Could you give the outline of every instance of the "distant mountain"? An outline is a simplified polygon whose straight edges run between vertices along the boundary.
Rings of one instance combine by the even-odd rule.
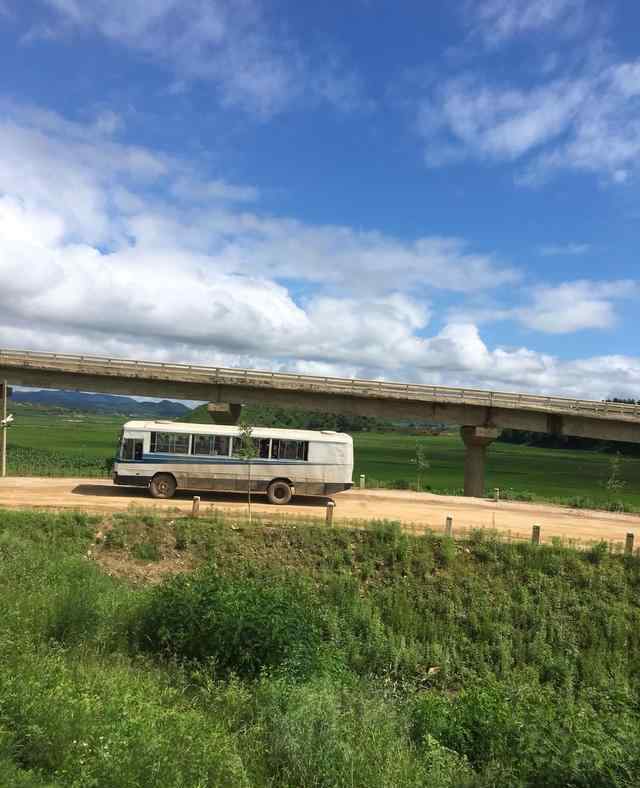
[[[164,400],[157,402],[147,401],[141,402],[129,397],[104,394],[97,394],[69,391],[46,390],[20,391],[14,389],[11,402],[26,403],[41,407],[56,407],[79,411],[120,414],[128,416],[138,416],[152,418],[181,418],[191,413],[191,408],[180,403]]]

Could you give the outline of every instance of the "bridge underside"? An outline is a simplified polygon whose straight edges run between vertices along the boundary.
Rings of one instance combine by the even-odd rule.
[[[421,420],[460,425],[467,452],[465,467],[465,495],[484,495],[484,471],[486,447],[497,437],[501,428],[614,441],[640,443],[640,422],[588,417],[583,415],[555,414],[544,411],[427,401],[418,399],[329,393],[304,389],[297,390],[265,386],[261,387],[171,380],[147,377],[123,377],[0,366],[0,379],[15,385],[129,395],[204,401],[212,404],[211,413],[213,420],[237,420],[241,404],[261,404],[347,415],[367,416],[391,420]]]

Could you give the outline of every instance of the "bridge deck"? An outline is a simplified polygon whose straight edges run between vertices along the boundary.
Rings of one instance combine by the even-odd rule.
[[[560,397],[406,383],[303,375],[243,369],[129,360],[87,355],[58,354],[0,349],[0,367],[7,375],[12,369],[71,374],[75,376],[99,377],[177,383],[234,386],[327,394],[344,395],[382,400],[396,400],[489,407],[528,411],[537,411],[551,414],[580,416],[597,419],[640,423],[640,406]]]

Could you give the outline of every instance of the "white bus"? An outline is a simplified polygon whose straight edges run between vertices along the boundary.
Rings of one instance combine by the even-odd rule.
[[[252,491],[266,493],[270,503],[287,504],[294,494],[311,495],[329,495],[352,488],[353,458],[353,444],[350,435],[328,431],[313,431],[265,428],[253,428],[252,433],[256,456],[249,461],[240,456],[240,429],[236,426],[184,423],[165,421],[130,421],[124,425],[113,470],[114,484],[147,487],[154,498],[171,498],[177,490],[210,491],[247,491],[250,477]]]

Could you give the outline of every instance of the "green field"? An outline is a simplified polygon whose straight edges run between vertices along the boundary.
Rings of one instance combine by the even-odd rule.
[[[621,459],[620,473],[625,486],[613,496],[604,487],[610,475],[612,456],[604,453],[535,448],[496,442],[488,452],[487,489],[500,488],[505,496],[569,502],[578,506],[614,506],[620,503],[627,507],[640,508],[640,458]],[[9,473],[16,475],[83,476],[106,476],[124,417],[66,412],[46,413],[33,408],[16,406],[13,410],[17,418],[9,432]],[[355,451],[354,480],[364,473],[370,486],[408,487],[416,485],[418,474],[415,458],[417,442],[422,445],[430,466],[422,475],[421,487],[436,492],[460,493],[463,483],[464,446],[456,434],[417,437],[398,433],[354,433]]]
[[[99,477],[108,475],[108,461],[114,457],[119,432],[126,419],[122,417],[65,411],[50,412],[16,404],[10,408],[16,419],[8,431],[8,471],[12,475],[61,476],[78,476]]]
[[[408,536],[394,523],[374,523],[360,530],[330,529],[293,519],[272,525],[216,515],[196,520],[142,510],[101,519],[77,513],[0,512],[0,785],[17,788],[419,788],[633,788],[640,784],[640,559],[610,553],[605,543],[582,553],[563,547],[498,542],[484,532],[458,543],[436,535]]]
[[[633,507],[640,507],[640,460],[636,458],[624,458],[620,460],[620,476],[625,486],[614,496],[609,495],[605,486],[611,475],[612,456],[594,451],[570,451],[536,448],[497,442],[488,449],[486,485],[488,492],[500,487],[501,494],[527,498],[527,492],[539,499],[568,501],[587,498],[604,507],[614,499]],[[394,433],[376,434],[361,433],[354,435],[356,460],[354,478],[364,472],[370,485],[379,480],[387,485],[398,486],[404,481],[416,482],[417,472],[415,457],[417,441],[423,446],[430,466],[422,475],[422,487],[437,492],[460,493],[463,485],[464,446],[458,435],[442,435],[434,437],[417,437]]]

